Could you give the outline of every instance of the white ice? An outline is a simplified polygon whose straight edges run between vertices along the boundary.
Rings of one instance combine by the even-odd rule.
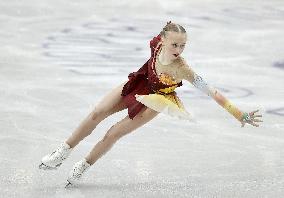
[[[284,197],[284,36],[284,2],[280,0],[260,1],[208,0],[204,1],[136,0],[97,0],[74,1],[62,0],[23,1],[11,0],[0,2],[0,131],[0,197],[77,197],[219,197],[223,198],[266,197]],[[234,104],[245,112],[260,109],[264,122],[257,128],[247,124],[243,129],[237,120],[213,100],[194,88],[190,83],[183,81],[184,85],[176,90],[188,110],[194,114],[198,123],[177,120],[161,114],[145,125],[119,140],[110,151],[94,164],[78,186],[67,190],[64,186],[69,172],[74,163],[86,156],[94,145],[101,139],[109,128],[127,115],[127,109],[109,117],[99,124],[92,134],[82,141],[62,166],[56,171],[45,171],[37,169],[41,158],[59,145],[61,141],[65,140],[105,94],[127,78],[128,74],[139,69],[150,56],[149,40],[160,32],[168,20],[184,25],[188,33],[188,42],[183,56],[197,73],[218,89]]]

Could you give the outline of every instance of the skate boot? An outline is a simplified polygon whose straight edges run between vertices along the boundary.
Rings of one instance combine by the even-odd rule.
[[[52,170],[56,169],[62,164],[63,160],[65,160],[70,154],[73,148],[70,147],[67,143],[63,142],[59,147],[50,154],[47,155],[42,158],[41,163],[39,166],[40,169],[47,170]]]
[[[88,170],[89,169],[91,165],[87,162],[85,158],[83,159],[82,160],[75,163],[72,169],[69,173],[69,176],[67,180],[68,184],[64,187],[68,187],[68,186],[76,184],[80,179],[84,172]]]

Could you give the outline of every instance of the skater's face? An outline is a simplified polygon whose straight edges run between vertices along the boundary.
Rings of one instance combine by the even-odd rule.
[[[163,36],[161,37],[162,41],[164,54],[171,60],[175,60],[183,51],[185,47],[187,39],[187,37],[186,33],[176,32],[170,31],[168,32],[167,32],[165,37]]]

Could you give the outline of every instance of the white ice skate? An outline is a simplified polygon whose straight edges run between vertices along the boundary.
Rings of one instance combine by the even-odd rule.
[[[53,170],[58,168],[62,163],[70,154],[73,148],[70,147],[67,143],[63,142],[57,149],[50,154],[47,155],[42,158],[41,163],[39,166],[40,169],[47,170]]]
[[[87,162],[85,158],[80,161],[75,163],[72,169],[69,173],[69,176],[67,180],[68,184],[64,187],[68,187],[68,186],[76,184],[81,178],[84,172],[85,172],[89,169],[91,165]]]

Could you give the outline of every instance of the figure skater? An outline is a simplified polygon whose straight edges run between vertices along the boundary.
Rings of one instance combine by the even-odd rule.
[[[178,118],[191,120],[192,116],[185,108],[182,102],[174,90],[178,87],[182,86],[182,80],[186,80],[207,95],[211,97],[238,120],[243,128],[246,123],[258,127],[258,123],[263,121],[257,118],[263,116],[260,114],[255,114],[260,110],[256,110],[249,113],[243,112],[235,106],[217,90],[211,86],[200,76],[193,71],[192,67],[187,64],[185,59],[180,56],[186,46],[187,36],[185,29],[181,25],[173,23],[170,20],[165,26],[160,33],[150,41],[151,56],[148,60],[138,71],[130,73],[127,80],[109,92],[96,106],[80,124],[68,139],[61,143],[59,147],[51,153],[42,158],[39,168],[46,170],[57,169],[70,154],[73,149],[79,142],[92,133],[92,132],[100,122],[109,116],[124,109],[128,108],[128,115],[114,125],[110,127],[102,139],[97,143],[86,157],[74,164],[67,179],[68,185],[76,183],[86,171],[122,137],[140,127],[154,118],[161,112]]]

